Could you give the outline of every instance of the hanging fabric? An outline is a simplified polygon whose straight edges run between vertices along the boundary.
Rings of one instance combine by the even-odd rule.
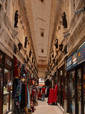
[[[57,91],[58,87],[56,83],[54,90],[54,94],[53,103],[55,103],[56,105],[57,101]]]
[[[28,86],[28,81],[27,84],[27,89],[28,101],[27,106],[29,110],[30,108],[30,94]]]
[[[21,95],[21,101],[20,106],[22,110],[25,108],[25,84],[22,82]]]

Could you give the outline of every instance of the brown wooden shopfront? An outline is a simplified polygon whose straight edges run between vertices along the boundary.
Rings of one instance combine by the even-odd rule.
[[[84,110],[85,104],[85,41],[78,49],[78,50],[71,55],[67,60],[67,64],[66,69],[67,67],[66,71],[67,69],[67,79],[68,77],[67,83],[67,87],[69,91],[67,95],[68,96],[67,99],[68,103],[67,104],[67,112],[73,114],[85,114],[85,108]]]
[[[0,114],[3,114],[10,111],[12,108],[12,86],[13,72],[12,63],[12,59],[8,56],[2,52],[0,50]]]
[[[4,69],[3,71],[4,67],[4,55],[0,50],[0,114],[3,114],[3,81]]]

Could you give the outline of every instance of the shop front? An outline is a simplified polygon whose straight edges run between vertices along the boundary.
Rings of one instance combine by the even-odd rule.
[[[77,54],[78,52],[78,63],[81,70],[81,113],[84,114],[85,114],[85,41],[78,49]],[[80,89],[78,86],[78,91]],[[80,111],[80,106],[79,109]],[[79,94],[78,93],[78,95],[79,95]],[[79,103],[80,103],[80,102],[79,101]],[[79,114],[80,114],[80,113],[79,112]]]
[[[4,113],[3,112],[3,80],[4,70],[3,72],[4,65],[3,67],[4,63],[3,65],[4,61],[4,55],[0,50],[0,114]]]
[[[4,70],[4,75],[3,80],[4,78],[3,85],[3,114],[4,114],[12,110],[12,88],[13,74],[12,61],[12,59],[11,58],[6,55],[5,56]]]
[[[70,56],[67,60],[66,64],[67,76],[67,94],[66,92],[67,98],[67,112],[73,114],[75,114],[75,96],[76,98],[75,94],[76,96],[75,91],[75,68],[77,64],[77,53],[76,52]],[[72,67],[75,66],[74,68]]]
[[[0,114],[4,114],[10,111],[11,109],[12,111],[12,75],[13,77],[12,70],[13,72],[12,67],[12,59],[2,52],[0,50]]]
[[[65,93],[65,64],[60,68],[58,70],[58,101],[62,107],[64,107]]]
[[[85,93],[84,95],[85,91],[84,93],[85,89],[85,43],[83,43],[77,50],[77,51],[72,54],[67,60],[66,64],[67,64],[66,68],[67,72],[67,79],[68,77],[67,84],[67,101],[68,101],[67,106],[68,108],[67,107],[67,112],[73,114],[84,114],[85,112],[85,107],[84,109],[85,105],[84,103],[85,101]]]
[[[13,84],[13,113],[16,114],[16,113],[18,114],[21,113],[19,114],[24,113],[26,113],[24,112],[29,113],[31,107],[30,106],[30,84],[31,84],[29,71],[28,70],[27,71],[26,64],[22,64],[18,61],[16,57],[14,57],[14,68],[13,77],[14,75]]]

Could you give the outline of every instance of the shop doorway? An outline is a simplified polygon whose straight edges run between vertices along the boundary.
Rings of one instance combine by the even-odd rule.
[[[3,74],[4,74],[3,77],[3,114],[7,114],[6,113],[11,111],[12,109],[12,88],[13,74],[12,61],[12,59],[6,55],[4,57],[4,61]]]
[[[5,113],[10,111],[11,109],[12,111],[12,84],[11,75],[11,71],[5,68],[4,71],[4,81],[3,94],[3,114],[5,114]]]
[[[77,98],[78,96],[77,100],[78,104],[78,109],[77,109],[79,113],[80,114],[81,114],[81,91],[82,85],[81,81],[82,77],[82,71],[80,67],[77,71]]]
[[[67,100],[68,98],[67,105],[67,112],[71,114],[75,114],[75,70],[71,71],[67,74],[70,75],[68,77],[67,90]]]

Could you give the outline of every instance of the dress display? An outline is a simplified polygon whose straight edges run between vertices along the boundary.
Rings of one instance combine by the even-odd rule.
[[[48,100],[48,104],[53,104],[54,94],[54,88],[50,88]]]

